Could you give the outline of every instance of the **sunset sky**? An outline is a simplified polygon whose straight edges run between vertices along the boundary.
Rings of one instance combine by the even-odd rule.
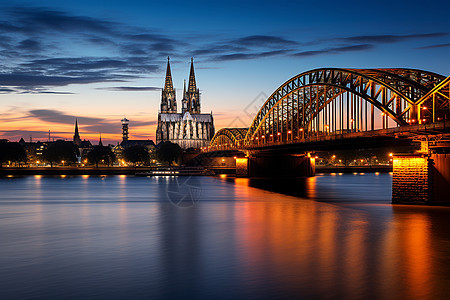
[[[1,1],[0,8],[0,56],[2,68],[0,72],[0,137],[16,141],[20,139],[46,140],[50,129],[54,138],[72,138],[75,121],[78,117],[81,138],[97,143],[100,132],[104,141],[114,144],[121,140],[121,120],[125,114],[130,121],[130,134],[132,139],[154,139],[159,105],[168,55],[171,59],[172,72],[179,108],[182,96],[183,79],[188,78],[190,57],[194,57],[197,84],[201,92],[202,112],[214,112],[215,128],[249,126],[255,113],[270,94],[279,86],[294,75],[319,67],[376,68],[405,67],[432,71],[446,76],[450,76],[450,3],[446,1],[260,1],[105,1],[79,0],[52,1],[48,0],[24,1]]]

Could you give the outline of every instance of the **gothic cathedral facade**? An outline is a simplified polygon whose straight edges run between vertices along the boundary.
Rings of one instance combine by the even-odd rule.
[[[188,86],[186,90],[186,81],[184,85],[181,113],[178,113],[175,89],[173,87],[170,65],[170,62],[168,58],[165,81],[165,85],[162,91],[160,110],[158,114],[158,123],[156,133],[156,140],[157,144],[161,142],[168,141],[179,144],[181,148],[185,149],[190,148],[198,148],[208,146],[210,141],[215,133],[213,115],[211,114],[201,114],[200,95],[199,90],[196,85],[195,75],[194,70],[193,59],[191,59],[191,65]]]

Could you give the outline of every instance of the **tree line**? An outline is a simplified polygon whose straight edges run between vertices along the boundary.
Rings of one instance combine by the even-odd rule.
[[[157,148],[155,156],[151,156],[148,150],[145,146],[137,145],[130,147],[124,149],[122,155],[124,160],[128,163],[134,165],[150,165],[152,159],[156,159],[159,163],[165,163],[171,166],[174,162],[177,163],[181,162],[182,150],[179,145],[169,142],[164,142]],[[80,154],[79,149],[72,142],[66,141],[57,141],[49,144],[42,152],[42,161],[46,162],[52,166],[57,165],[77,165]],[[3,167],[6,163],[20,165],[28,163],[29,160],[27,156],[26,150],[21,144],[14,142],[0,141],[0,167]],[[109,146],[95,146],[88,152],[86,157],[87,163],[96,166],[103,165],[112,166],[118,159]]]

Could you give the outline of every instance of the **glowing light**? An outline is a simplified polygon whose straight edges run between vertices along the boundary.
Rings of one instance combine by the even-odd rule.
[[[293,132],[290,130],[286,133],[291,134]]]
[[[393,155],[393,153],[389,153],[389,157],[392,157]]]
[[[277,134],[278,136],[282,134],[280,133],[279,131]]]

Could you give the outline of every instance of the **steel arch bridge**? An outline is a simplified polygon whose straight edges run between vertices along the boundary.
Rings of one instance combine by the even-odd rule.
[[[216,132],[211,141],[209,147],[211,151],[220,150],[235,149],[240,148],[244,145],[243,141],[249,128],[223,128]]]
[[[418,124],[428,124],[449,118],[449,96],[448,91],[449,79],[444,76],[426,71],[410,69],[350,69],[324,68],[304,72],[288,80],[275,91],[267,100],[256,115],[245,136],[244,147],[261,146],[276,143],[296,142],[301,143],[312,137],[367,131]]]

